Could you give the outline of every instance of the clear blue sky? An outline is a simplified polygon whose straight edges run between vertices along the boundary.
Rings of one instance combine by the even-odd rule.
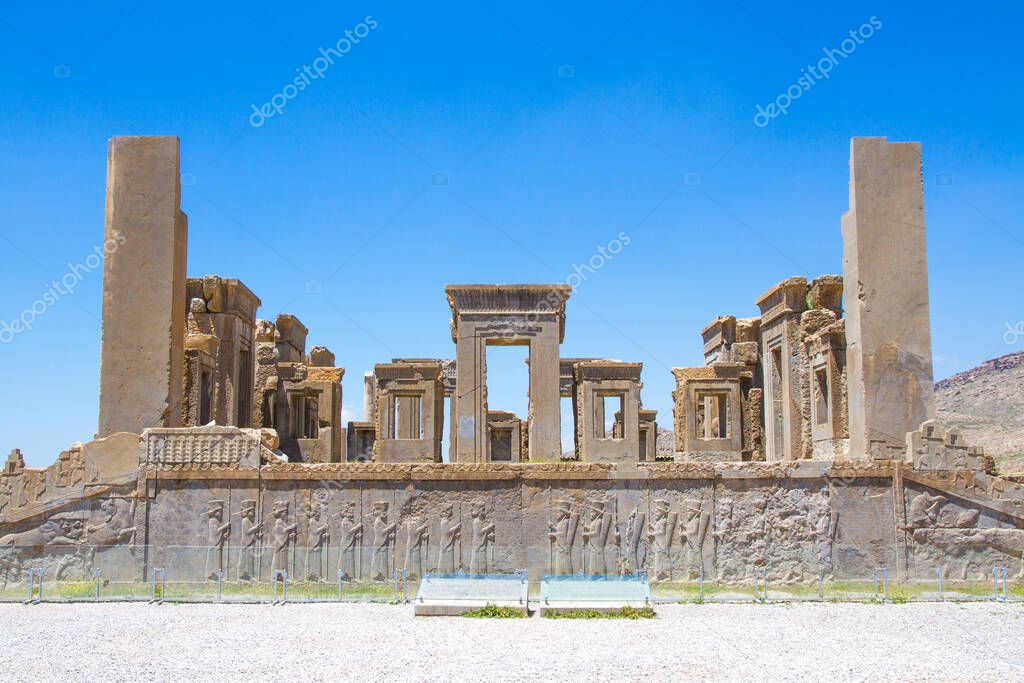
[[[1024,345],[1003,333],[1022,319],[1019,275],[1024,246],[1022,160],[1024,117],[1019,47],[1024,41],[1024,7],[1008,0],[918,3],[629,3],[469,2],[240,3],[131,1],[105,3],[7,3],[0,12],[0,243],[6,254],[0,291],[0,318],[10,322],[103,240],[106,139],[119,133],[181,136],[184,208],[190,217],[189,274],[240,277],[263,299],[262,318],[291,311],[311,328],[309,343],[329,346],[345,368],[345,416],[361,413],[362,373],[393,356],[452,356],[445,283],[562,281],[623,231],[630,243],[574,291],[569,303],[563,355],[609,357],[644,362],[644,402],[671,426],[671,367],[701,364],[700,328],[718,314],[755,315],[755,297],[784,277],[841,272],[840,215],[847,209],[849,137],[868,134],[923,142],[935,372],[938,379]],[[45,466],[73,441],[91,439],[96,427],[102,274],[96,270],[36,319],[32,329],[1,345],[5,390],[0,395],[0,450],[21,447],[30,465]],[[881,25],[779,116],[758,128],[753,115],[875,15]],[[266,103],[369,15],[377,26],[259,128],[250,125],[251,106]],[[491,359],[491,405],[525,410],[521,354]],[[448,174],[448,185],[432,184],[435,173]]]

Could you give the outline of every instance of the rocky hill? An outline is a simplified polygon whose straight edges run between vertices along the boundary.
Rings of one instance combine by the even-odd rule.
[[[983,446],[986,452],[994,457],[1001,472],[1006,473],[1024,472],[1024,352],[1017,352],[986,361],[976,367],[940,381],[935,385],[938,419],[944,424],[960,427],[968,443]]]

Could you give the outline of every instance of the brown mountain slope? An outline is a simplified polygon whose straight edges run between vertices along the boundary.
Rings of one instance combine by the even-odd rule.
[[[986,453],[994,456],[1001,473],[1015,473],[1024,471],[1024,352],[1017,352],[986,361],[974,368],[957,374],[935,384],[937,418],[944,424],[960,427],[968,443],[984,447]]]

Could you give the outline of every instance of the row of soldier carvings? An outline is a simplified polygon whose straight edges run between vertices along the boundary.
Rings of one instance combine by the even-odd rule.
[[[298,546],[299,524],[291,515],[289,501],[274,501],[270,520],[257,520],[257,500],[247,499],[241,502],[238,547],[231,546],[233,524],[225,519],[225,501],[213,500],[208,503],[206,575],[210,578],[234,576],[239,582],[260,579],[265,564],[269,564],[269,578],[293,576],[312,581],[322,581],[334,576],[347,581],[389,581],[398,567],[416,578],[427,571],[453,572],[464,569],[462,546],[462,522],[455,519],[453,503],[442,506],[436,526],[425,520],[409,520],[403,525],[391,519],[389,501],[374,501],[368,515],[358,515],[354,501],[342,502],[339,513],[329,514],[326,496],[315,496],[307,511],[306,546]],[[471,511],[471,541],[467,568],[474,573],[486,573],[493,568],[494,524],[488,522],[484,503],[473,503]],[[404,535],[404,562],[398,562],[397,549],[399,534]],[[436,544],[431,546],[432,526],[437,528]]]
[[[427,572],[501,573],[525,567],[543,573],[625,574],[646,571],[654,581],[688,580],[699,576],[725,581],[747,578],[755,567],[767,567],[775,580],[790,582],[814,580],[819,571],[831,576],[838,545],[848,549],[864,545],[858,538],[844,537],[843,510],[826,485],[790,486],[761,483],[744,490],[714,493],[711,487],[682,491],[651,490],[647,496],[624,490],[570,492],[554,489],[537,492],[538,499],[518,510],[508,510],[508,499],[476,492],[469,499],[418,508],[411,514],[390,501],[371,498],[365,515],[360,502],[342,499],[332,512],[328,490],[314,489],[298,515],[289,500],[269,496],[267,515],[256,498],[241,499],[235,512],[224,498],[209,498],[203,503],[202,526],[181,540],[176,560],[169,545],[156,552],[162,566],[175,567],[172,573],[207,580],[268,581],[284,572],[291,580],[372,582],[390,580],[397,569],[413,579]],[[894,528],[907,539],[912,573],[927,575],[942,566],[951,580],[982,577],[999,560],[1024,576],[1024,531],[950,494],[915,485],[905,488],[905,513]],[[75,570],[88,576],[97,565],[97,551],[146,545],[144,498],[114,496],[94,501],[92,510],[64,509],[21,531],[0,537],[0,572],[4,581],[19,580],[27,567],[53,562],[55,574]],[[165,490],[170,505],[181,505],[173,490]],[[884,554],[873,561],[886,565],[891,558]],[[887,546],[885,529],[875,531]],[[122,556],[139,559],[143,553]]]

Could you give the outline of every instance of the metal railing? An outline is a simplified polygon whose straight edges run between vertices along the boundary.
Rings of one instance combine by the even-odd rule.
[[[653,603],[673,603],[834,601],[897,604],[912,601],[1024,601],[1024,575],[1014,575],[1002,564],[981,569],[954,563],[955,572],[943,567],[918,568],[916,580],[896,580],[896,567],[891,557],[854,575],[836,576],[829,566],[809,571],[797,564],[764,562],[749,565],[721,562],[713,571],[702,562],[689,565],[674,556],[649,557],[624,563],[611,553],[566,557],[550,547],[503,547],[491,545],[476,551],[454,547],[404,550],[398,553],[390,546],[305,547],[290,545],[275,548],[268,542],[267,547],[203,546],[88,546],[0,547],[0,601],[29,603],[92,601],[197,602],[244,602],[274,604],[320,602],[409,602],[417,593],[422,575],[461,572],[524,577],[530,600],[538,600],[542,576],[568,574],[579,577],[628,576],[647,572]],[[646,568],[630,571],[635,564]]]

